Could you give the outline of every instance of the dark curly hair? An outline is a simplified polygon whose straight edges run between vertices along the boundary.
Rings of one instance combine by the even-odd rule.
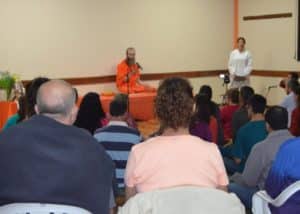
[[[164,129],[169,128],[173,128],[171,129],[177,130],[181,127],[188,128],[193,112],[193,107],[194,103],[193,98],[193,89],[191,86],[189,81],[185,79],[177,77],[173,77],[164,80],[160,85],[158,89],[157,96],[155,100],[155,108],[156,114],[161,123],[161,125]]]

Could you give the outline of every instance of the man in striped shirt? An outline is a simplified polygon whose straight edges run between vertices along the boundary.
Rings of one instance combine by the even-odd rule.
[[[127,125],[126,120],[126,114],[128,106],[126,100],[122,99],[116,99],[111,102],[110,107],[110,114],[111,118],[110,121],[106,127],[96,130],[94,137],[96,138],[98,142],[102,144],[105,148],[107,152],[115,163],[116,171],[116,185],[117,187],[115,191],[115,196],[123,195],[124,191],[124,175],[127,162],[130,151],[132,146],[140,142],[142,138],[138,130],[132,128]]]

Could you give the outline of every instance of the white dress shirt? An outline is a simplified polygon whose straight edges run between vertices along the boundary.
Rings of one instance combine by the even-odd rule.
[[[245,77],[249,76],[252,70],[252,56],[250,52],[246,50],[242,52],[241,52],[237,49],[236,49],[231,52],[229,60],[228,67],[230,73],[233,77],[233,75],[241,77]]]

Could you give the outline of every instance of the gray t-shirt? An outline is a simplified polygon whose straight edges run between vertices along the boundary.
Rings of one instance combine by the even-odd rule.
[[[242,174],[236,173],[229,179],[238,184],[250,187],[257,187],[260,189],[264,189],[265,181],[268,175],[270,168],[279,148],[280,148],[281,144],[289,139],[293,138],[293,137],[288,130],[280,130],[271,132],[265,140],[257,144],[253,147],[245,165],[245,168]]]

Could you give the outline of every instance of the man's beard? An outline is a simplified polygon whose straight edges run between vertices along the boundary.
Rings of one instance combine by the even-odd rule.
[[[135,64],[136,62],[135,63],[135,58],[127,58],[127,60],[126,60],[128,65],[130,66]]]

